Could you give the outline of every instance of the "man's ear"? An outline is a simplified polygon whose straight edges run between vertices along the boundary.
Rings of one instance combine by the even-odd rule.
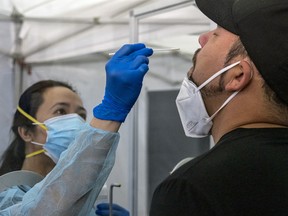
[[[238,66],[229,73],[229,77],[230,81],[225,85],[225,90],[228,91],[238,91],[246,87],[249,83],[253,75],[253,69],[251,64],[246,60],[241,60],[241,61]]]
[[[32,138],[30,130],[26,127],[18,127],[18,132],[21,138],[26,142],[31,142]]]

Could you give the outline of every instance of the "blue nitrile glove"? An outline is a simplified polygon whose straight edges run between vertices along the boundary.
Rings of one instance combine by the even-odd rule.
[[[112,215],[115,216],[128,216],[130,215],[129,211],[122,207],[116,204],[112,204]],[[109,203],[101,203],[97,205],[97,207],[96,212],[95,210],[96,215],[101,216],[109,216]]]
[[[105,67],[106,71],[106,85],[104,98],[101,104],[95,107],[93,111],[94,117],[104,120],[111,120],[115,121],[124,122],[126,117],[130,111],[137,99],[140,93],[144,76],[148,70],[149,61],[148,57],[152,55],[154,51],[150,48],[146,48],[145,44],[140,43],[136,44],[127,44],[121,47],[115,54],[108,62]]]

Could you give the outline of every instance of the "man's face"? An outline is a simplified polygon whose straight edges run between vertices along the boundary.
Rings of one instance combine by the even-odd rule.
[[[225,67],[226,57],[234,43],[238,40],[238,36],[218,26],[215,30],[202,34],[199,38],[199,42],[201,46],[201,49],[197,50],[192,60],[194,64],[188,73],[188,78],[194,82],[198,86],[204,82],[214,74]],[[227,98],[227,92],[225,92],[222,80],[222,75],[217,77],[200,90],[207,110],[210,115],[214,113],[223,103]]]
[[[234,43],[238,38],[238,36],[218,26],[215,30],[200,35],[199,39],[199,43],[201,47],[195,54],[193,60],[194,64],[188,73],[188,77],[198,86],[208,79],[215,73],[226,66],[224,65],[226,57],[230,49]],[[218,85],[219,81],[219,78],[215,78],[212,82],[207,85],[212,86]]]

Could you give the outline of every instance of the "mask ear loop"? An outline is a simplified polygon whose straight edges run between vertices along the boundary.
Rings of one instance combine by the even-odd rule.
[[[199,91],[206,85],[218,76],[232,68],[240,63],[240,61],[238,61],[224,68],[217,72],[208,79],[197,88],[197,91]],[[216,112],[210,117],[205,119],[207,122],[212,120],[220,110],[230,102],[239,92],[238,90],[228,97],[228,98]]]
[[[40,149],[42,150],[38,150],[36,151],[26,155],[25,158],[29,158],[42,153],[45,153],[47,151],[44,149]],[[37,142],[35,142],[31,141],[31,143],[36,145],[44,147],[43,146],[45,145]]]
[[[47,130],[47,127],[38,121],[30,115],[27,113],[22,109],[18,106],[17,105],[17,109],[20,113],[33,122],[34,122],[34,124],[38,125],[44,129],[45,130]]]
[[[229,103],[240,91],[241,90],[234,92],[233,94],[229,96],[229,97],[215,113],[208,119],[207,120],[211,121],[221,109]],[[226,68],[227,70],[230,69],[240,63],[240,61],[239,61],[235,63]],[[212,78],[214,78],[224,72],[226,72],[222,70],[220,71],[217,73],[216,73],[217,75]],[[250,80],[252,79],[253,75],[252,71],[251,73]]]
[[[197,91],[199,91],[206,85],[218,76],[232,68],[240,63],[240,61],[238,61],[224,68],[217,72],[208,79],[197,88]]]
[[[228,98],[222,105],[210,118],[206,119],[207,121],[211,121],[221,109],[229,103],[239,92],[240,91],[238,91],[234,92],[232,95],[231,94]]]

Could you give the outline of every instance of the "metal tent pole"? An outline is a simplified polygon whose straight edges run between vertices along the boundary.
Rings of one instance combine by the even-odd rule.
[[[132,169],[132,195],[131,193],[132,201],[131,199],[132,204],[131,215],[136,216],[138,215],[138,155],[139,143],[138,136],[139,138],[138,129],[138,122],[139,116],[138,118],[139,109],[138,102],[134,105],[133,113],[133,117],[132,126],[133,130],[132,135],[132,147],[131,145],[132,151],[131,150],[132,156],[131,155],[132,160],[132,165],[131,163]],[[137,43],[139,40],[139,20],[146,18],[162,13],[174,10],[195,4],[194,1],[188,0],[185,1],[181,0],[175,0],[173,4],[165,5],[159,8],[154,9],[145,11],[139,11],[132,10],[130,13],[130,23],[129,21],[130,29],[130,43]]]

